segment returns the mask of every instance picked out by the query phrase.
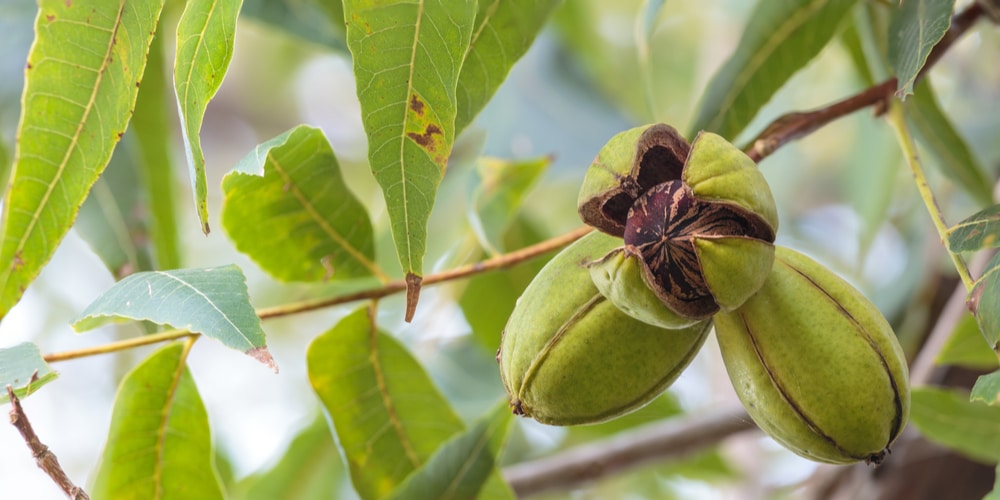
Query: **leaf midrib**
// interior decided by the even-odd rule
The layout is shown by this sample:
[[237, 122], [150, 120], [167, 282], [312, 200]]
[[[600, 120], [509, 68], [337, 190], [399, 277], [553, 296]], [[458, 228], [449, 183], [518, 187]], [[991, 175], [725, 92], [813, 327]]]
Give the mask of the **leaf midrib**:
[[463, 60], [468, 58], [469, 54], [471, 53], [476, 43], [489, 24], [496, 12], [499, 6], [500, 0], [493, 0], [489, 7], [487, 9], [483, 21], [479, 26], [475, 33], [472, 34], [469, 45], [466, 50]]
[[269, 154], [268, 159], [274, 169], [282, 179], [285, 185], [306, 211], [311, 218], [322, 228], [324, 232], [359, 263], [380, 279], [385, 279], [385, 275], [380, 268], [357, 249], [322, 217], [313, 205], [301, 191], [286, 169], [274, 156]]
[[414, 90], [414, 76], [415, 62], [420, 35], [421, 27], [425, 4], [425, 0], [419, 0], [414, 30], [414, 34], [409, 65], [409, 72], [406, 87], [406, 93], [402, 108], [403, 112], [402, 127], [400, 135], [400, 147], [399, 168], [401, 184], [402, 204], [405, 238], [404, 238], [407, 259], [405, 273], [412, 273], [414, 267], [414, 258], [411, 247], [410, 223], [408, 193], [408, 184], [406, 180], [405, 163], [405, 142], [408, 138], [406, 132], [410, 114], [407, 108]]
[[378, 333], [374, 316], [374, 306], [370, 306], [368, 313], [370, 352], [371, 365], [375, 376], [377, 386], [390, 423], [397, 435], [407, 457], [414, 469], [418, 469], [422, 462], [414, 449], [404, 428], [396, 412], [395, 407], [388, 389], [381, 364], [380, 354], [377, 341]]
[[488, 444], [496, 422], [495, 421], [487, 424], [482, 435], [476, 441], [469, 455], [470, 459], [465, 461], [455, 475], [449, 482], [447, 487], [441, 497], [447, 499], [456, 498], [456, 492], [467, 475], [475, 464], [477, 458], [482, 451]]
[[[203, 230], [207, 235], [208, 221], [207, 202], [203, 198], [202, 193], [207, 192], [207, 182], [204, 172], [204, 156], [200, 142], [200, 131], [202, 120], [196, 113], [197, 123], [192, 123], [189, 116], [192, 106], [189, 97], [191, 93], [191, 82], [198, 58], [202, 50], [205, 34], [217, 7], [219, 0], [213, 0], [200, 31], [196, 37], [197, 43], [187, 69], [186, 77], [175, 86], [180, 87], [183, 83], [184, 93], [182, 98], [178, 96], [183, 103], [180, 116], [184, 129], [183, 137], [190, 153], [189, 161], [193, 163], [192, 168], [202, 175], [194, 175], [195, 191], [198, 215], [202, 222]], [[192, 5], [188, 3], [187, 8]]]
[[162, 411], [160, 424], [157, 429], [157, 438], [156, 442], [157, 458], [154, 468], [153, 476], [154, 488], [154, 500], [158, 500], [163, 497], [163, 480], [164, 456], [166, 448], [166, 438], [168, 423], [179, 384], [182, 376], [186, 361], [186, 358], [191, 346], [190, 340], [184, 346], [177, 362], [177, 366], [173, 374], [170, 386], [166, 394], [166, 403]]
[[[196, 287], [179, 277], [166, 272], [158, 271], [154, 271], [155, 274], [161, 275], [178, 282], [185, 286], [201, 297], [209, 305], [233, 328], [233, 330], [241, 336], [251, 348], [255, 347], [254, 343], [250, 340], [242, 330], [234, 324], [230, 318], [215, 304], [213, 300]], [[200, 332], [204, 333], [208, 332]]]

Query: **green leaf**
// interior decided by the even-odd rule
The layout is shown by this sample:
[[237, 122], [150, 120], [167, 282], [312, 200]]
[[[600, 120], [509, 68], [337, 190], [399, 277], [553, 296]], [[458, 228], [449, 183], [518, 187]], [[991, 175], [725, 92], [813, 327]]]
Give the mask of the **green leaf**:
[[[852, 9], [850, 27], [856, 31], [866, 69], [862, 73], [869, 73], [871, 80], [865, 83], [870, 86], [890, 78], [890, 68], [887, 60], [888, 44], [888, 27], [891, 20], [891, 10], [870, 2], [860, 2]], [[856, 62], [863, 62], [857, 60], [857, 56], [852, 55]]]
[[136, 142], [136, 153], [134, 159], [146, 197], [148, 234], [155, 259], [155, 267], [159, 269], [175, 269], [181, 267], [180, 247], [178, 231], [176, 200], [179, 196], [176, 192], [171, 148], [173, 133], [167, 107], [170, 101], [167, 91], [167, 76], [164, 71], [163, 37], [155, 37], [150, 47], [146, 71], [140, 88], [130, 131]]
[[301, 430], [291, 442], [278, 463], [268, 470], [254, 475], [243, 481], [240, 486], [246, 492], [238, 497], [247, 500], [270, 500], [282, 498], [301, 500], [327, 500], [334, 498], [340, 484], [346, 480], [346, 472], [324, 416], [320, 415], [309, 426]]
[[323, 281], [331, 279], [346, 279], [383, 274], [375, 263], [372, 226], [365, 208], [344, 183], [338, 162], [330, 145], [320, 129], [298, 126], [260, 145], [243, 159], [222, 181], [225, 197], [222, 215], [223, 226], [240, 251], [247, 254], [265, 270], [278, 279], [292, 281]]
[[930, 440], [958, 451], [976, 460], [995, 463], [1000, 459], [1000, 407], [993, 407], [971, 402], [966, 394], [955, 391], [926, 387], [919, 387], [912, 390], [912, 397], [910, 419], [920, 432]]
[[191, 176], [192, 188], [197, 212], [204, 233], [209, 234], [207, 202], [207, 186], [204, 157], [200, 139], [200, 132], [206, 107], [221, 85], [232, 57], [237, 19], [243, 0], [188, 0], [177, 26], [177, 43], [174, 72], [174, 85], [183, 132], [184, 145]]
[[390, 336], [378, 330], [371, 320], [372, 310], [362, 307], [315, 339], [307, 351], [307, 363], [310, 382], [332, 420], [338, 440], [348, 464], [355, 489], [364, 499], [385, 498], [413, 471], [425, 464], [441, 444], [463, 429], [463, 424], [433, 384], [418, 362]]
[[948, 230], [948, 247], [953, 252], [971, 252], [983, 249], [1000, 247], [1000, 205], [993, 205], [969, 217]]
[[116, 395], [109, 434], [91, 494], [95, 498], [136, 499], [225, 499], [213, 462], [214, 456], [208, 416], [194, 381], [185, 365], [186, 350], [183, 343], [173, 343], [157, 351], [129, 373], [123, 380]]
[[732, 141], [747, 126], [759, 110], [788, 79], [817, 55], [834, 35], [841, 20], [856, 0], [770, 0], [758, 2], [738, 43], [736, 50], [715, 75], [701, 99], [690, 136], [701, 130], [713, 131]]
[[132, 159], [134, 150], [134, 134], [127, 133], [113, 155], [101, 178], [94, 184], [90, 194], [82, 206], [75, 227], [78, 233], [101, 259], [116, 279], [120, 279], [134, 272], [152, 270], [151, 256], [147, 246], [148, 236], [142, 214], [147, 213]]
[[457, 115], [455, 119], [455, 135], [466, 128], [486, 104], [506, 77], [512, 66], [529, 48], [559, 0], [480, 0], [468, 51], [465, 55], [457, 85]]
[[343, 5], [341, 0], [245, 0], [241, 12], [241, 17], [248, 17], [275, 27], [289, 35], [339, 51], [346, 51]]
[[[481, 498], [480, 491], [492, 475], [498, 475], [496, 456], [501, 449], [513, 419], [508, 405], [505, 401], [475, 422], [468, 430], [454, 436], [440, 447], [425, 464], [410, 475], [393, 493], [392, 498], [401, 500], [418, 498], [453, 499]], [[513, 493], [507, 488], [506, 498], [514, 498]], [[488, 498], [498, 498], [494, 495]]]
[[544, 157], [533, 160], [516, 161], [482, 158], [477, 164], [481, 183], [473, 194], [469, 217], [470, 222], [482, 246], [491, 254], [503, 253], [504, 249], [502, 238], [520, 207], [526, 194], [535, 184], [551, 163], [551, 157]]
[[29, 342], [24, 342], [8, 348], [0, 348], [0, 404], [8, 402], [9, 398], [5, 388], [10, 385], [18, 398], [22, 399], [35, 392], [44, 385], [58, 377], [58, 373], [52, 370], [43, 358], [37, 346]]
[[949, 119], [940, 108], [933, 89], [927, 78], [916, 85], [916, 91], [912, 100], [904, 106], [904, 111], [920, 144], [927, 148], [944, 175], [963, 189], [979, 204], [984, 206], [992, 203], [992, 184], [986, 177], [984, 168], [972, 153], [968, 145]]
[[0, 301], [0, 318], [4, 317], [52, 255], [71, 225], [88, 192], [111, 158], [112, 151], [126, 128], [136, 98], [137, 84], [142, 77], [148, 47], [164, 0], [154, 0], [133, 6], [124, 2], [97, 2], [84, 7], [60, 0], [43, 0], [41, 4], [35, 26], [37, 36], [28, 57], [14, 168], [3, 208], [0, 250]]
[[265, 335], [249, 298], [244, 275], [237, 266], [233, 264], [214, 268], [185, 269], [136, 273], [122, 280], [106, 291], [84, 310], [72, 326], [77, 331], [86, 331], [111, 322], [124, 319], [146, 320], [205, 335], [221, 342], [227, 346], [245, 353], [277, 371], [277, 367], [266, 346]]
[[975, 283], [967, 299], [967, 305], [974, 316], [984, 337], [994, 351], [1000, 354], [1000, 254], [996, 254], [991, 260], [983, 274]]
[[894, 16], [889, 28], [889, 61], [898, 79], [896, 95], [901, 98], [913, 93], [913, 85], [931, 50], [941, 39], [950, 26], [954, 0], [905, 0]]
[[979, 377], [976, 382], [970, 394], [970, 402], [981, 402], [991, 406], [1000, 406], [1000, 371], [996, 371]]
[[383, 191], [393, 237], [401, 266], [410, 283], [419, 283], [427, 240], [427, 221], [455, 139], [456, 89], [460, 69], [469, 44], [478, 2], [467, 0], [445, 2], [432, 0], [398, 1], [346, 0], [344, 4], [348, 45], [353, 56], [354, 69], [364, 126], [368, 137], [370, 166]]
[[951, 334], [935, 360], [936, 364], [949, 365], [956, 365], [976, 369], [995, 369], [998, 364], [997, 354], [992, 351], [980, 332], [974, 317], [968, 313], [964, 313]]
[[841, 33], [840, 37], [841, 41], [851, 58], [853, 66], [857, 72], [860, 79], [866, 86], [871, 86], [876, 83], [875, 78], [869, 65], [865, 50], [865, 41], [859, 32], [860, 28], [858, 19], [855, 17], [845, 30]]

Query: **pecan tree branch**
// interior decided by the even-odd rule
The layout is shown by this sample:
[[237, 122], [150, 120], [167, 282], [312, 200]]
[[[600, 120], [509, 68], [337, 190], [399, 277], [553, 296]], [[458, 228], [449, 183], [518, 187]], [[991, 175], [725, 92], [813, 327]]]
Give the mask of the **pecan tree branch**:
[[[459, 279], [494, 270], [510, 267], [563, 247], [575, 241], [593, 230], [590, 226], [583, 226], [567, 233], [518, 250], [479, 262], [424, 276], [420, 286], [425, 286]], [[407, 290], [407, 280], [396, 280], [377, 287], [353, 293], [322, 299], [282, 305], [258, 310], [258, 316], [263, 319], [289, 315], [362, 300], [377, 299]]]
[[[566, 233], [527, 247], [482, 261], [437, 273], [425, 275], [422, 285], [431, 285], [464, 278], [491, 271], [510, 267], [532, 259], [570, 244], [593, 230], [590, 226], [583, 226]], [[262, 319], [284, 316], [362, 300], [377, 299], [407, 290], [405, 280], [397, 280], [372, 288], [353, 293], [315, 300], [286, 304], [257, 310], [257, 315]], [[125, 350], [141, 346], [200, 335], [181, 329], [177, 329], [82, 349], [48, 354], [44, 356], [46, 362], [56, 362]]]
[[73, 484], [59, 464], [55, 455], [39, 440], [25, 414], [19, 400], [13, 390], [12, 386], [8, 384], [6, 388], [12, 408], [9, 413], [11, 424], [15, 426], [27, 444], [33, 455], [39, 468], [51, 477], [69, 498], [76, 500], [89, 500], [89, 497], [83, 489]]
[[[824, 107], [811, 111], [787, 113], [772, 122], [743, 149], [755, 162], [759, 162], [787, 143], [809, 134], [837, 119], [869, 106], [878, 106], [877, 112], [881, 112], [887, 100], [891, 98], [897, 87], [897, 78], [891, 78], [849, 97]], [[918, 75], [918, 79], [923, 77], [960, 36], [966, 32], [983, 14], [983, 8], [975, 2], [952, 18], [951, 26], [939, 43], [933, 48]]]
[[565, 489], [653, 462], [680, 459], [717, 444], [729, 436], [757, 428], [741, 405], [734, 405], [703, 414], [691, 414], [627, 431], [605, 439], [581, 445], [544, 458], [520, 463], [504, 468], [503, 474], [519, 498], [555, 489]]

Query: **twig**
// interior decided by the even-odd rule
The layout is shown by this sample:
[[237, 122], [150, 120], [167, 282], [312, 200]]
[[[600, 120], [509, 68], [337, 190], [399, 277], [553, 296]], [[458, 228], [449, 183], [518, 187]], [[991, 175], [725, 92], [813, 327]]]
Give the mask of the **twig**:
[[42, 357], [47, 362], [53, 362], [62, 361], [95, 355], [101, 354], [105, 354], [151, 344], [200, 335], [186, 330], [171, 330], [110, 343], [93, 347], [48, 354]]
[[[425, 286], [459, 279], [494, 270], [510, 267], [570, 244], [593, 230], [587, 226], [583, 226], [564, 234], [525, 248], [476, 263], [462, 266], [449, 270], [424, 276], [420, 286]], [[396, 280], [374, 288], [340, 296], [277, 306], [258, 310], [258, 317], [265, 319], [289, 315], [356, 301], [380, 298], [407, 290], [407, 280]]]
[[[901, 106], [898, 102], [890, 102], [887, 119], [890, 125], [895, 131], [901, 149], [914, 177], [916, 185], [943, 244], [947, 250], [948, 228], [934, 197], [922, 166], [916, 152], [916, 147], [909, 133], [904, 115]], [[966, 264], [959, 255], [948, 249], [948, 253], [952, 260], [966, 289], [971, 290], [974, 283]]]
[[756, 428], [742, 406], [737, 405], [702, 414], [686, 416], [624, 432], [606, 439], [581, 445], [547, 457], [510, 466], [504, 469], [504, 475], [519, 498], [554, 489], [565, 489], [612, 474], [635, 468], [648, 463], [683, 458], [720, 442], [729, 436]]
[[[591, 232], [592, 228], [584, 226], [564, 234], [525, 248], [476, 263], [437, 273], [426, 275], [423, 279], [422, 286], [431, 285], [459, 279], [494, 270], [510, 267], [563, 247]], [[405, 280], [398, 280], [370, 289], [335, 297], [258, 309], [257, 314], [262, 319], [279, 317], [357, 301], [380, 298], [407, 290], [407, 286]], [[171, 330], [158, 333], [83, 349], [48, 354], [43, 357], [46, 362], [55, 362], [114, 352], [151, 344], [201, 335], [184, 330]]]
[[822, 108], [812, 111], [788, 113], [776, 119], [763, 130], [744, 150], [754, 162], [759, 162], [787, 143], [811, 133], [837, 119], [869, 106], [885, 102], [893, 93], [897, 85], [895, 77], [847, 98]]
[[[787, 143], [811, 133], [837, 119], [869, 106], [883, 106], [892, 96], [897, 86], [897, 78], [891, 78], [883, 82], [842, 100], [813, 111], [787, 113], [772, 122], [743, 149], [755, 162], [759, 162]], [[983, 14], [983, 10], [979, 4], [973, 4], [952, 18], [951, 26], [942, 39], [932, 50], [918, 75], [918, 79], [923, 77], [960, 36], [972, 26]]]
[[9, 413], [11, 424], [15, 426], [25, 441], [32, 453], [38, 466], [56, 482], [69, 498], [76, 500], [89, 500], [89, 497], [83, 489], [74, 485], [59, 464], [56, 456], [39, 440], [25, 414], [19, 400], [13, 390], [12, 386], [8, 384], [6, 387], [9, 399], [12, 407]]

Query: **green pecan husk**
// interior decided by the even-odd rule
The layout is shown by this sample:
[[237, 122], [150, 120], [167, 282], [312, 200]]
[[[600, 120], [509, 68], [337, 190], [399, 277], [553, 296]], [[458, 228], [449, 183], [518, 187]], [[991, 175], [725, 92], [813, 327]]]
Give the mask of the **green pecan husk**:
[[857, 290], [825, 267], [797, 252], [778, 246], [773, 270], [760, 290], [735, 311], [716, 314], [714, 323], [724, 362], [736, 392], [750, 415], [760, 428], [796, 454], [817, 461], [831, 463], [880, 462], [905, 425], [910, 405], [907, 365], [902, 351], [890, 326], [878, 309]]
[[557, 254], [537, 275], [519, 299], [505, 328], [497, 356], [502, 380], [515, 413], [531, 417], [545, 424], [564, 425], [595, 423], [616, 417], [639, 408], [660, 394], [686, 367], [702, 345], [710, 328], [710, 322], [702, 321], [683, 329], [668, 332], [630, 317], [621, 311], [598, 291], [585, 265], [621, 243], [614, 238], [595, 231]]
[[[624, 249], [597, 262], [593, 267], [595, 281], [609, 299], [633, 316], [661, 326], [675, 327], [711, 317], [719, 310], [731, 311], [740, 305], [764, 283], [773, 262], [773, 243], [779, 220], [769, 187], [752, 160], [722, 137], [703, 131], [690, 146], [669, 126], [658, 124], [626, 131], [612, 138], [590, 166], [581, 191], [578, 209], [585, 222], [601, 230], [624, 239]], [[664, 313], [656, 302], [634, 299], [650, 295], [640, 289], [644, 284], [668, 311]]]

